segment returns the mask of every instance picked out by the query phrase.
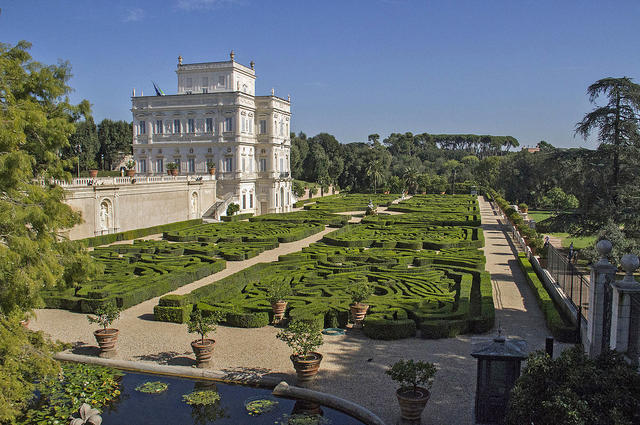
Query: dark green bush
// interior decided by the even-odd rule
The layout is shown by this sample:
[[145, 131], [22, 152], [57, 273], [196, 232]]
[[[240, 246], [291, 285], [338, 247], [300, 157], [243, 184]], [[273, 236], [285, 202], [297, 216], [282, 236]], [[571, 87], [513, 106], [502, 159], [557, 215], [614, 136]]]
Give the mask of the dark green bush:
[[226, 314], [226, 324], [229, 326], [245, 328], [255, 328], [267, 326], [270, 322], [269, 313], [265, 311], [263, 312], [230, 312]]
[[363, 333], [370, 338], [384, 340], [392, 340], [413, 337], [416, 335], [416, 325], [415, 321], [410, 319], [394, 320], [384, 319], [386, 318], [374, 315], [366, 316], [363, 325]]

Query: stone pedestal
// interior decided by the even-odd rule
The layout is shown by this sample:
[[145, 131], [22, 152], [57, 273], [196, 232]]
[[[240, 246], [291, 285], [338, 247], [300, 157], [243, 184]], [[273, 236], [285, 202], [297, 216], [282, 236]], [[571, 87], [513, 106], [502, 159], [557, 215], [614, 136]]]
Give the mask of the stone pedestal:
[[639, 262], [638, 257], [632, 254], [625, 254], [621, 261], [621, 266], [626, 272], [626, 276], [620, 281], [611, 283], [612, 291], [611, 324], [609, 346], [612, 350], [620, 352], [627, 352], [629, 349], [632, 314], [640, 315], [640, 311], [636, 309], [632, 309], [632, 295], [640, 293], [640, 284], [633, 278], [633, 272], [638, 268]]
[[612, 246], [610, 242], [606, 240], [602, 240], [597, 243], [596, 247], [601, 257], [596, 264], [592, 266], [591, 273], [588, 318], [587, 341], [585, 341], [585, 349], [590, 357], [597, 357], [609, 343], [605, 335], [608, 334], [612, 316], [610, 314], [611, 301], [607, 299], [607, 292], [610, 288], [610, 284], [614, 281], [617, 268], [608, 261], [607, 256], [611, 252]]

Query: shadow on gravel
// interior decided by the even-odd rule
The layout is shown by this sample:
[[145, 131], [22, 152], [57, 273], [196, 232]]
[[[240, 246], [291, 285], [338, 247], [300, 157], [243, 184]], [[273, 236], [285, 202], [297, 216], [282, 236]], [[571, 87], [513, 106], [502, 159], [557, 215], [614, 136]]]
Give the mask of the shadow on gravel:
[[144, 320], [147, 321], [155, 321], [155, 318], [153, 313], [146, 313], [139, 316], [138, 315], [138, 319]]
[[88, 345], [82, 341], [78, 341], [73, 343], [72, 353], [75, 354], [91, 356], [98, 356], [100, 352], [99, 347], [95, 346]]
[[187, 356], [192, 352], [186, 352], [180, 353], [173, 351], [166, 352], [151, 354], [136, 356], [135, 358], [142, 361], [148, 361], [157, 363], [162, 364], [170, 365], [187, 366], [191, 366], [195, 364], [195, 360]]

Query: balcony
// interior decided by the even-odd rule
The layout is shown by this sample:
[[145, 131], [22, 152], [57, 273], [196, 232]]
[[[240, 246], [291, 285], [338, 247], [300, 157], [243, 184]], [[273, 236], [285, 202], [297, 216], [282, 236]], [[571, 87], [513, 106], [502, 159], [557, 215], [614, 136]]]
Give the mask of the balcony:
[[280, 179], [284, 179], [289, 177], [289, 172], [280, 172], [279, 177]]

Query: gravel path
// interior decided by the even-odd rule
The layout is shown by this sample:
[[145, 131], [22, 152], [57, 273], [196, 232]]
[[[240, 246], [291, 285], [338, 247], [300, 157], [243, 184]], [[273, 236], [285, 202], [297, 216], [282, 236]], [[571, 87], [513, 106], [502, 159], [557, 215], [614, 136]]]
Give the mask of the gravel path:
[[[384, 372], [394, 361], [410, 358], [435, 362], [439, 367], [431, 397], [423, 416], [423, 424], [472, 424], [476, 377], [476, 361], [469, 355], [472, 336], [465, 335], [450, 339], [428, 340], [414, 338], [395, 341], [376, 341], [363, 336], [360, 331], [349, 329], [344, 336], [325, 336], [325, 343], [319, 350], [324, 356], [320, 372], [313, 388], [336, 395], [360, 404], [373, 411], [390, 425], [395, 424], [399, 414], [393, 383]], [[532, 350], [544, 347], [544, 339], [548, 333], [541, 314], [519, 270], [508, 242], [490, 205], [480, 197], [480, 203], [486, 242], [487, 269], [492, 275], [497, 320], [501, 322], [505, 334], [525, 338]], [[153, 321], [152, 310], [157, 298], [125, 310], [116, 324], [121, 331], [116, 358], [176, 365], [193, 365], [193, 356], [189, 344], [193, 337], [187, 333], [185, 325], [157, 322]], [[279, 374], [291, 382], [295, 382], [288, 349], [285, 344], [275, 338], [276, 328], [245, 329], [220, 326], [214, 336], [217, 341], [212, 368], [233, 373]], [[36, 330], [42, 330], [60, 340], [77, 344], [73, 352], [81, 354], [93, 354], [97, 352], [92, 332], [96, 328], [87, 322], [85, 315], [61, 310], [38, 310], [30, 326]], [[226, 270], [181, 288], [175, 293], [185, 293], [257, 262], [277, 260], [278, 255], [296, 251], [319, 239], [331, 229], [326, 230], [301, 241], [286, 244], [245, 262], [229, 262]]]

